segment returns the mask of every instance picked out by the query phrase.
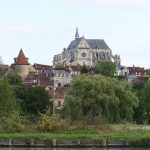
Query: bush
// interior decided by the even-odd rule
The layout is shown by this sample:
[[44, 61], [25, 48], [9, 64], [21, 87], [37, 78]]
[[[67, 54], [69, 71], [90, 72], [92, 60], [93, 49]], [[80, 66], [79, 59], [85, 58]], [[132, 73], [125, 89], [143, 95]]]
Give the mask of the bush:
[[60, 115], [56, 114], [51, 115], [48, 113], [44, 114], [40, 114], [40, 116], [39, 120], [37, 124], [37, 129], [41, 131], [54, 131], [62, 129], [60, 130], [62, 130], [66, 128], [65, 125], [65, 121], [61, 119]]
[[0, 129], [1, 132], [17, 132], [22, 131], [24, 127], [23, 120], [23, 119], [18, 112], [13, 112], [13, 113], [6, 117], [1, 118], [1, 122]]

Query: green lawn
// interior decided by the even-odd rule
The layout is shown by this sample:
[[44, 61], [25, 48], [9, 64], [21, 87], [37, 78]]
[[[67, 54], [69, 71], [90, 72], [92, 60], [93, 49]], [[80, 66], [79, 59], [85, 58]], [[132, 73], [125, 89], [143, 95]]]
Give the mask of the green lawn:
[[39, 139], [43, 140], [60, 139], [84, 139], [101, 140], [124, 140], [131, 141], [146, 140], [150, 140], [150, 132], [148, 131], [134, 131], [126, 132], [108, 133], [102, 133], [102, 134], [91, 131], [80, 130], [78, 131], [70, 131], [64, 132], [46, 133], [1, 133], [0, 135], [0, 139], [11, 139], [9, 138], [16, 139]]

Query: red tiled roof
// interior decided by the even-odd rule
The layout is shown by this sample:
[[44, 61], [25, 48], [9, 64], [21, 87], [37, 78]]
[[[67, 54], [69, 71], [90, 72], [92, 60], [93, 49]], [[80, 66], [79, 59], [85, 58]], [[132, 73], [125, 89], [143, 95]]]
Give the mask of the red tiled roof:
[[18, 65], [29, 65], [28, 60], [28, 58], [26, 58], [22, 50], [22, 48], [19, 53], [18, 58], [16, 58], [15, 64]]
[[36, 64], [33, 65], [36, 70], [45, 70], [43, 69], [48, 70], [52, 70], [52, 66], [41, 64], [34, 63]]
[[27, 87], [32, 87], [34, 85], [42, 87], [49, 87], [51, 85], [51, 81], [50, 81], [49, 77], [45, 77], [31, 76], [27, 76], [27, 77], [24, 82]]

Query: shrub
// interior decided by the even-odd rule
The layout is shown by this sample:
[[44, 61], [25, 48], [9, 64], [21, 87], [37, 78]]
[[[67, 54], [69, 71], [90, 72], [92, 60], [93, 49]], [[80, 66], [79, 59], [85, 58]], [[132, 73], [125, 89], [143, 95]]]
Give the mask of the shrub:
[[56, 114], [51, 115], [47, 113], [45, 114], [40, 114], [40, 117], [37, 124], [37, 129], [41, 131], [54, 131], [58, 130], [62, 129], [61, 130], [65, 128], [65, 124], [64, 120], [61, 119], [60, 115]]
[[13, 112], [13, 113], [6, 117], [1, 118], [1, 122], [0, 131], [3, 132], [17, 132], [22, 131], [24, 127], [23, 120], [23, 119], [18, 112]]

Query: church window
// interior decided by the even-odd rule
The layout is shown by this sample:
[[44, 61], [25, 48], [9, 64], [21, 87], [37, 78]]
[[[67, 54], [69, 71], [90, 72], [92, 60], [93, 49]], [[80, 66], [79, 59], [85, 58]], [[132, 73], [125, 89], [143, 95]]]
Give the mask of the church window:
[[82, 57], [85, 57], [86, 55], [86, 53], [84, 51], [82, 54]]

